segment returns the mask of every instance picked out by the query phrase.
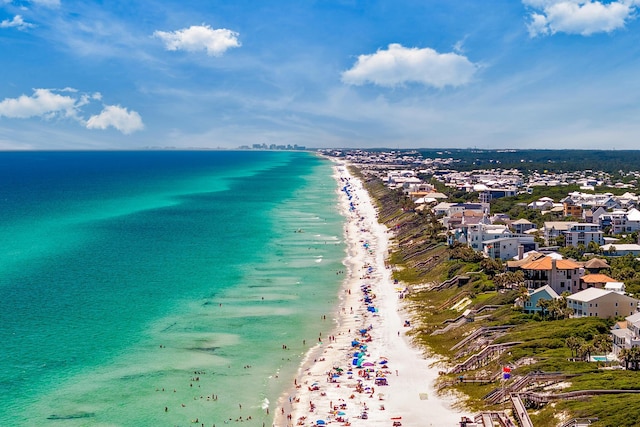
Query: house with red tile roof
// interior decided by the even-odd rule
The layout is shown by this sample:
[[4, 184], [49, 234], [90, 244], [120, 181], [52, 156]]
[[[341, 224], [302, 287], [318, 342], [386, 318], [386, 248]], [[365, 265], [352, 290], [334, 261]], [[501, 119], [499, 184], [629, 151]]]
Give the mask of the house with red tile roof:
[[580, 265], [573, 261], [565, 259], [556, 259], [546, 256], [521, 266], [525, 277], [525, 284], [529, 290], [537, 289], [548, 284], [558, 295], [564, 292], [574, 293], [580, 290], [580, 279], [583, 273], [583, 269]]
[[588, 274], [581, 277], [581, 283], [580, 290], [581, 290], [593, 287], [603, 289], [607, 283], [616, 282], [616, 280], [612, 278], [605, 274], [595, 273], [597, 274]]

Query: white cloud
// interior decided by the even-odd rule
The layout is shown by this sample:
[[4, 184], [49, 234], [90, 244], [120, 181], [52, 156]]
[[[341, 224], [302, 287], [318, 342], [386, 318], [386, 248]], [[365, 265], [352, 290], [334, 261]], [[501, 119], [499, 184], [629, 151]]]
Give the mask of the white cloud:
[[140, 116], [137, 112], [133, 111], [130, 112], [125, 108], [115, 105], [111, 105], [109, 106], [105, 106], [100, 114], [91, 116], [85, 125], [89, 129], [106, 129], [111, 126], [125, 134], [129, 134], [145, 127]]
[[389, 44], [388, 50], [378, 50], [375, 54], [365, 55], [360, 55], [355, 65], [350, 69], [342, 73], [342, 81], [347, 84], [360, 85], [367, 83], [372, 83], [379, 86], [392, 87], [412, 82], [440, 88], [447, 86], [458, 86], [468, 83], [478, 68], [464, 56], [454, 53], [439, 53], [430, 48], [408, 48], [398, 44]]
[[10, 28], [14, 27], [19, 30], [23, 30], [34, 27], [34, 24], [29, 23], [24, 21], [21, 15], [16, 15], [11, 21], [7, 19], [0, 22], [0, 28]]
[[0, 117], [4, 116], [10, 118], [22, 118], [39, 117], [52, 118], [61, 115], [67, 117], [77, 117], [76, 106], [77, 99], [70, 96], [66, 96], [55, 93], [50, 89], [34, 89], [34, 94], [31, 96], [22, 95], [17, 98], [6, 98], [0, 102]]
[[530, 36], [547, 35], [561, 32], [586, 36], [596, 33], [606, 32], [608, 33], [624, 27], [627, 21], [635, 17], [636, 6], [640, 3], [636, 0], [619, 0], [607, 2], [588, 0], [522, 0], [525, 5], [537, 10], [536, 12], [531, 12], [530, 16], [531, 20], [528, 26]]
[[207, 25], [193, 26], [172, 32], [155, 31], [154, 36], [163, 40], [165, 44], [165, 48], [170, 51], [185, 50], [190, 52], [206, 50], [207, 54], [213, 56], [220, 56], [231, 48], [241, 47], [241, 44], [238, 39], [239, 34], [227, 29], [213, 29]]
[[6, 98], [0, 102], [0, 117], [24, 119], [39, 117], [47, 119], [61, 118], [70, 118], [84, 125], [89, 129], [105, 129], [111, 126], [125, 134], [131, 133], [144, 128], [140, 115], [134, 111], [129, 112], [126, 108], [118, 106], [105, 106], [100, 114], [91, 116], [86, 122], [81, 116], [81, 108], [88, 105], [93, 101], [100, 101], [103, 96], [99, 93], [80, 93], [75, 89], [69, 87], [62, 89], [35, 89], [32, 96], [21, 95], [17, 98]]

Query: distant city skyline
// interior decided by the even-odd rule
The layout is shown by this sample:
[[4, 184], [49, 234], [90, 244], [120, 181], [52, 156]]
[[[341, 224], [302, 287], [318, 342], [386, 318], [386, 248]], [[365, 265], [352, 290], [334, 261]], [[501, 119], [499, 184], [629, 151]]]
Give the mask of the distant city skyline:
[[259, 145], [361, 148], [387, 147], [391, 148], [566, 149], [637, 149], [640, 132], [640, 0], [554, 0], [368, 1], [350, 0], [314, 1], [189, 1], [85, 2], [66, 0], [0, 0], [0, 149], [132, 149], [148, 147], [223, 148]]

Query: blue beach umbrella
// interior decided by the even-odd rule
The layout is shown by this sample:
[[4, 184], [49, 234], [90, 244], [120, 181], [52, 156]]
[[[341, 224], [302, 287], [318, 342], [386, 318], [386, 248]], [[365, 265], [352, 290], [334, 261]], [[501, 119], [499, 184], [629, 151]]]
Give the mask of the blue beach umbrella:
[[327, 423], [323, 420], [317, 420], [316, 423], [318, 425], [324, 425]]

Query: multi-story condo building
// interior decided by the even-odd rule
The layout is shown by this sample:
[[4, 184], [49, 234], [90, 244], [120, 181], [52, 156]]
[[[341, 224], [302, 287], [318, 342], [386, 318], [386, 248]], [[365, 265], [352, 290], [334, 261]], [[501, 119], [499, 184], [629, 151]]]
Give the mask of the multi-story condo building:
[[572, 225], [564, 232], [565, 238], [565, 245], [576, 247], [580, 245], [588, 246], [590, 242], [594, 242], [600, 246], [604, 244], [604, 239], [603, 232], [597, 224], [583, 223], [577, 223]]

